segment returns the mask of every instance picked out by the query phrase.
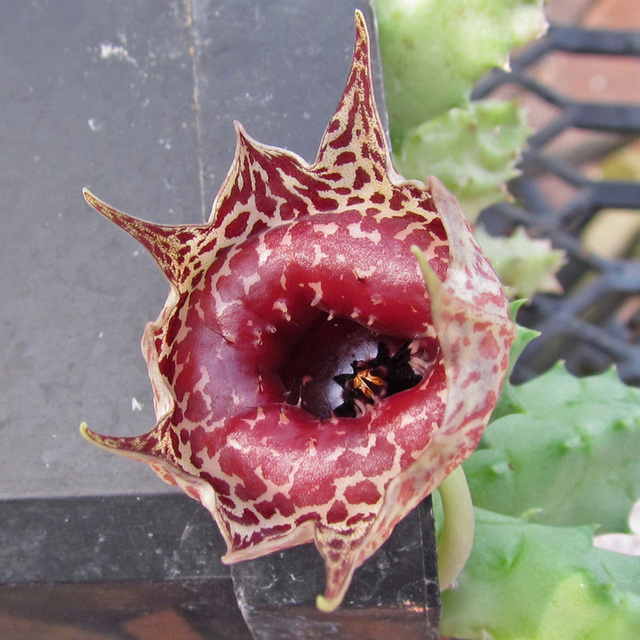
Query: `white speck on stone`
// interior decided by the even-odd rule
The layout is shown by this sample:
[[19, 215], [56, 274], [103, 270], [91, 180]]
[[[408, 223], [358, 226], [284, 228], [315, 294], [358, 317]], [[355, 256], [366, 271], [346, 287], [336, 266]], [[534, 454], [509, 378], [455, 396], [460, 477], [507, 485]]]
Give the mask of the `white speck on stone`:
[[132, 397], [131, 403], [132, 411], [141, 411], [144, 407], [144, 405], [138, 401], [135, 397]]
[[94, 132], [100, 131], [103, 127], [103, 124], [95, 119], [96, 118], [89, 118], [88, 121], [89, 128]]
[[101, 43], [100, 48], [100, 58], [104, 60], [114, 58], [120, 61], [127, 62], [138, 68], [138, 63], [128, 52], [123, 46], [118, 46], [107, 42], [105, 43]]

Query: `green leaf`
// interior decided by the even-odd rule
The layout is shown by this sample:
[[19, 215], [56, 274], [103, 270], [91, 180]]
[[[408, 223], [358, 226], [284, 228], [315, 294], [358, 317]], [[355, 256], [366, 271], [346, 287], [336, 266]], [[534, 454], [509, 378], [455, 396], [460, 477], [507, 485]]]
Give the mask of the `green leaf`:
[[474, 222], [481, 210], [506, 197], [505, 182], [517, 175], [516, 165], [530, 132], [524, 120], [523, 114], [514, 101], [487, 100], [468, 104], [461, 108], [455, 108], [409, 131], [394, 155], [394, 163], [401, 174], [408, 178], [423, 180], [429, 175], [436, 175], [458, 199], [462, 208], [470, 222]]
[[640, 559], [592, 547], [593, 532], [589, 527], [562, 528], [530, 524], [525, 521], [476, 509], [476, 539], [471, 556], [458, 580], [458, 587], [442, 593], [443, 613], [441, 628], [443, 635], [474, 640], [636, 640], [640, 636]]
[[475, 505], [499, 513], [515, 516], [532, 511], [531, 521], [559, 526], [600, 525], [599, 533], [628, 531], [627, 519], [633, 504], [640, 496], [640, 390], [622, 384], [614, 369], [598, 375], [582, 378], [573, 377], [561, 363], [539, 377], [512, 389], [513, 398], [527, 412], [500, 417], [487, 426], [480, 448], [465, 462], [464, 466]]

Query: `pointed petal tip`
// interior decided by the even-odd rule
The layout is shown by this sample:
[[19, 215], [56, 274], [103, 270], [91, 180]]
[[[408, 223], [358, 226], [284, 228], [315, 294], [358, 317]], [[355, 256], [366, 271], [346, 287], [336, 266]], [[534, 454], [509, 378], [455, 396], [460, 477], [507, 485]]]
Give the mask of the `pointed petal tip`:
[[417, 245], [412, 245], [410, 249], [412, 253], [417, 260], [423, 274], [427, 288], [430, 297], [434, 297], [435, 291], [443, 288], [444, 284], [433, 269], [423, 252]]
[[357, 34], [361, 37], [368, 38], [368, 30], [365, 18], [363, 12], [359, 9], [355, 9], [355, 18], [356, 30]]
[[141, 454], [136, 451], [133, 445], [141, 440], [144, 436], [136, 438], [128, 437], [106, 436], [102, 435], [91, 430], [85, 421], [80, 426], [81, 435], [89, 442], [103, 449], [129, 457], [141, 458]]
[[92, 431], [88, 426], [86, 422], [82, 422], [80, 426], [80, 433], [87, 441], [102, 448], [110, 450], [110, 451], [117, 450], [117, 447], [112, 444], [114, 438], [106, 438], [97, 433]]
[[111, 220], [123, 228], [124, 229], [122, 221], [132, 220], [131, 216], [116, 209], [92, 193], [89, 188], [84, 187], [82, 193], [85, 200], [91, 207], [102, 215]]
[[417, 245], [412, 245], [411, 244], [410, 249], [412, 253], [420, 263], [425, 262], [427, 262], [423, 252]]
[[357, 9], [355, 13], [356, 40], [355, 47], [356, 52], [360, 46], [362, 49], [363, 61], [370, 65], [370, 58], [371, 54], [370, 47], [370, 38], [369, 29], [364, 15], [361, 10]]
[[122, 218], [131, 218], [128, 215], [116, 209], [92, 193], [90, 189], [84, 186], [82, 193], [85, 200], [92, 208], [104, 216], [112, 220], [118, 224], [118, 220]]
[[93, 208], [99, 211], [100, 205], [106, 204], [98, 198], [91, 192], [89, 188], [83, 186], [82, 193], [84, 198], [87, 203]]
[[236, 168], [242, 164], [241, 159], [248, 154], [251, 155], [252, 150], [266, 146], [253, 138], [246, 130], [242, 123], [234, 119], [233, 124], [236, 136], [236, 142], [235, 157], [231, 168], [232, 172], [235, 166]]
[[90, 434], [91, 433], [86, 422], [82, 422], [80, 425], [79, 429], [82, 436], [86, 439], [92, 442]]
[[97, 197], [87, 188], [83, 188], [83, 195], [88, 204], [106, 218], [113, 222], [147, 249], [171, 284], [179, 288], [190, 272], [185, 266], [183, 259], [176, 250], [174, 236], [177, 229], [185, 234], [189, 233], [189, 227], [192, 227], [193, 238], [198, 237], [202, 230], [196, 225], [168, 225], [158, 224], [134, 217], [113, 207]]
[[119, 453], [119, 447], [114, 442], [115, 438], [107, 438], [91, 430], [88, 426], [86, 422], [82, 422], [80, 426], [80, 433], [90, 443], [108, 451]]
[[255, 139], [248, 133], [242, 123], [238, 120], [234, 120], [233, 123], [236, 135], [236, 160], [242, 150], [255, 149], [266, 146]]
[[147, 446], [149, 437], [153, 435], [153, 431], [142, 436], [132, 437], [105, 436], [92, 431], [84, 421], [80, 426], [80, 431], [82, 436], [91, 443], [104, 450], [126, 457], [153, 465], [163, 462], [149, 450]]
[[318, 595], [316, 598], [316, 606], [318, 610], [324, 613], [331, 613], [335, 611], [340, 605], [340, 601], [335, 602], [335, 599], [327, 598], [323, 595]]

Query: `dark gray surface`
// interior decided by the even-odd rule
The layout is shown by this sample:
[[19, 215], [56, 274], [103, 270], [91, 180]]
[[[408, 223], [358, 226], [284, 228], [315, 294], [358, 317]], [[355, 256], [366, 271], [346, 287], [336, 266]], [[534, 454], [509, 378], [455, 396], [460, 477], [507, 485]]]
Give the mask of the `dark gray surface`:
[[237, 607], [231, 585], [228, 579], [178, 580], [159, 583], [109, 583], [21, 585], [0, 586], [0, 637], [7, 640], [46, 640], [70, 638], [77, 640], [222, 640], [253, 640]]
[[124, 496], [14, 500], [0, 501], [0, 584], [27, 583], [139, 581], [156, 582], [177, 579], [185, 580], [229, 578], [229, 568], [221, 563], [220, 556], [225, 552], [225, 545], [209, 513], [193, 500], [180, 493], [169, 495]]
[[433, 516], [429, 499], [402, 521], [377, 554], [357, 570], [342, 607], [333, 614], [321, 614], [314, 606], [315, 596], [324, 590], [323, 562], [313, 545], [305, 545], [229, 567], [219, 562], [225, 545], [208, 513], [184, 494], [164, 495], [59, 498], [0, 501], [0, 638], [50, 639], [58, 625], [72, 626], [78, 633], [98, 632], [129, 640], [128, 628], [143, 619], [154, 626], [156, 640], [174, 640], [181, 635], [162, 625], [166, 616], [197, 634], [188, 638], [241, 640], [250, 637], [235, 601], [232, 574], [239, 604], [257, 640], [325, 640], [385, 640], [400, 633], [404, 640], [438, 640], [439, 607]]
[[134, 241], [88, 208], [81, 198], [81, 187], [88, 186], [109, 203], [140, 217], [168, 223], [196, 222], [207, 218], [211, 203], [231, 163], [235, 143], [232, 120], [241, 120], [250, 135], [266, 143], [285, 146], [312, 162], [323, 131], [338, 102], [346, 80], [354, 39], [353, 7], [367, 3], [340, 0], [250, 1], [91, 0], [79, 3], [68, 0], [21, 2], [1, 0], [0, 45], [0, 260], [0, 498], [151, 493], [168, 490], [145, 466], [99, 451], [81, 439], [77, 427], [84, 420], [96, 431], [119, 435], [144, 433], [154, 425], [151, 391], [138, 345], [146, 322], [157, 317], [168, 291], [161, 273]]
[[46, 640], [71, 637], [86, 640], [132, 640], [152, 637], [156, 640], [196, 639], [209, 640], [249, 640], [251, 636], [237, 606], [229, 571], [219, 560], [225, 544], [207, 511], [184, 494], [160, 495], [0, 500], [0, 638], [15, 640]]
[[435, 548], [435, 532], [431, 499], [428, 498], [399, 524], [385, 544], [355, 572], [353, 581], [340, 608], [331, 615], [320, 613], [315, 606], [316, 595], [324, 591], [325, 578], [323, 565], [315, 548], [307, 545], [272, 554], [251, 562], [230, 566], [239, 605], [257, 640], [324, 640], [328, 638], [339, 640], [386, 640], [398, 636], [405, 640], [439, 640], [440, 605]]

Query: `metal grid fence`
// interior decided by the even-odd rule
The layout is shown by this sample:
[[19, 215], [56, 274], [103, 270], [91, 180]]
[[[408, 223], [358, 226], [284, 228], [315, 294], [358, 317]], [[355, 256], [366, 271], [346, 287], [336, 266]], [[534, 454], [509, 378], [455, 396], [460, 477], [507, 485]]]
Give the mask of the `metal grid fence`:
[[[518, 225], [524, 225], [532, 236], [549, 238], [554, 246], [567, 252], [567, 262], [557, 276], [565, 292], [561, 295], [537, 294], [518, 317], [519, 323], [541, 331], [541, 337], [521, 357], [514, 373], [514, 382], [522, 381], [541, 373], [559, 359], [564, 359], [570, 371], [579, 375], [600, 371], [613, 363], [617, 364], [620, 377], [629, 384], [640, 385], [640, 242], [640, 236], [628, 238], [624, 251], [611, 257], [585, 247], [584, 230], [598, 218], [613, 210], [628, 210], [631, 215], [640, 217], [640, 182], [636, 180], [608, 180], [595, 177], [585, 169], [589, 163], [601, 161], [635, 141], [640, 135], [640, 82], [637, 87], [637, 104], [585, 102], [568, 97], [561, 90], [541, 83], [536, 77], [536, 65], [559, 52], [580, 56], [613, 56], [636, 59], [640, 67], [640, 32], [593, 30], [552, 25], [545, 36], [511, 61], [512, 73], [497, 70], [484, 79], [474, 91], [474, 98], [481, 98], [498, 91], [515, 89], [550, 108], [555, 114], [531, 138], [521, 163], [522, 174], [508, 185], [514, 201], [494, 205], [482, 213], [482, 221], [491, 233], [505, 235]], [[562, 147], [567, 133], [577, 131], [594, 137], [571, 151]], [[552, 196], [553, 184], [572, 194], [559, 206]]]

